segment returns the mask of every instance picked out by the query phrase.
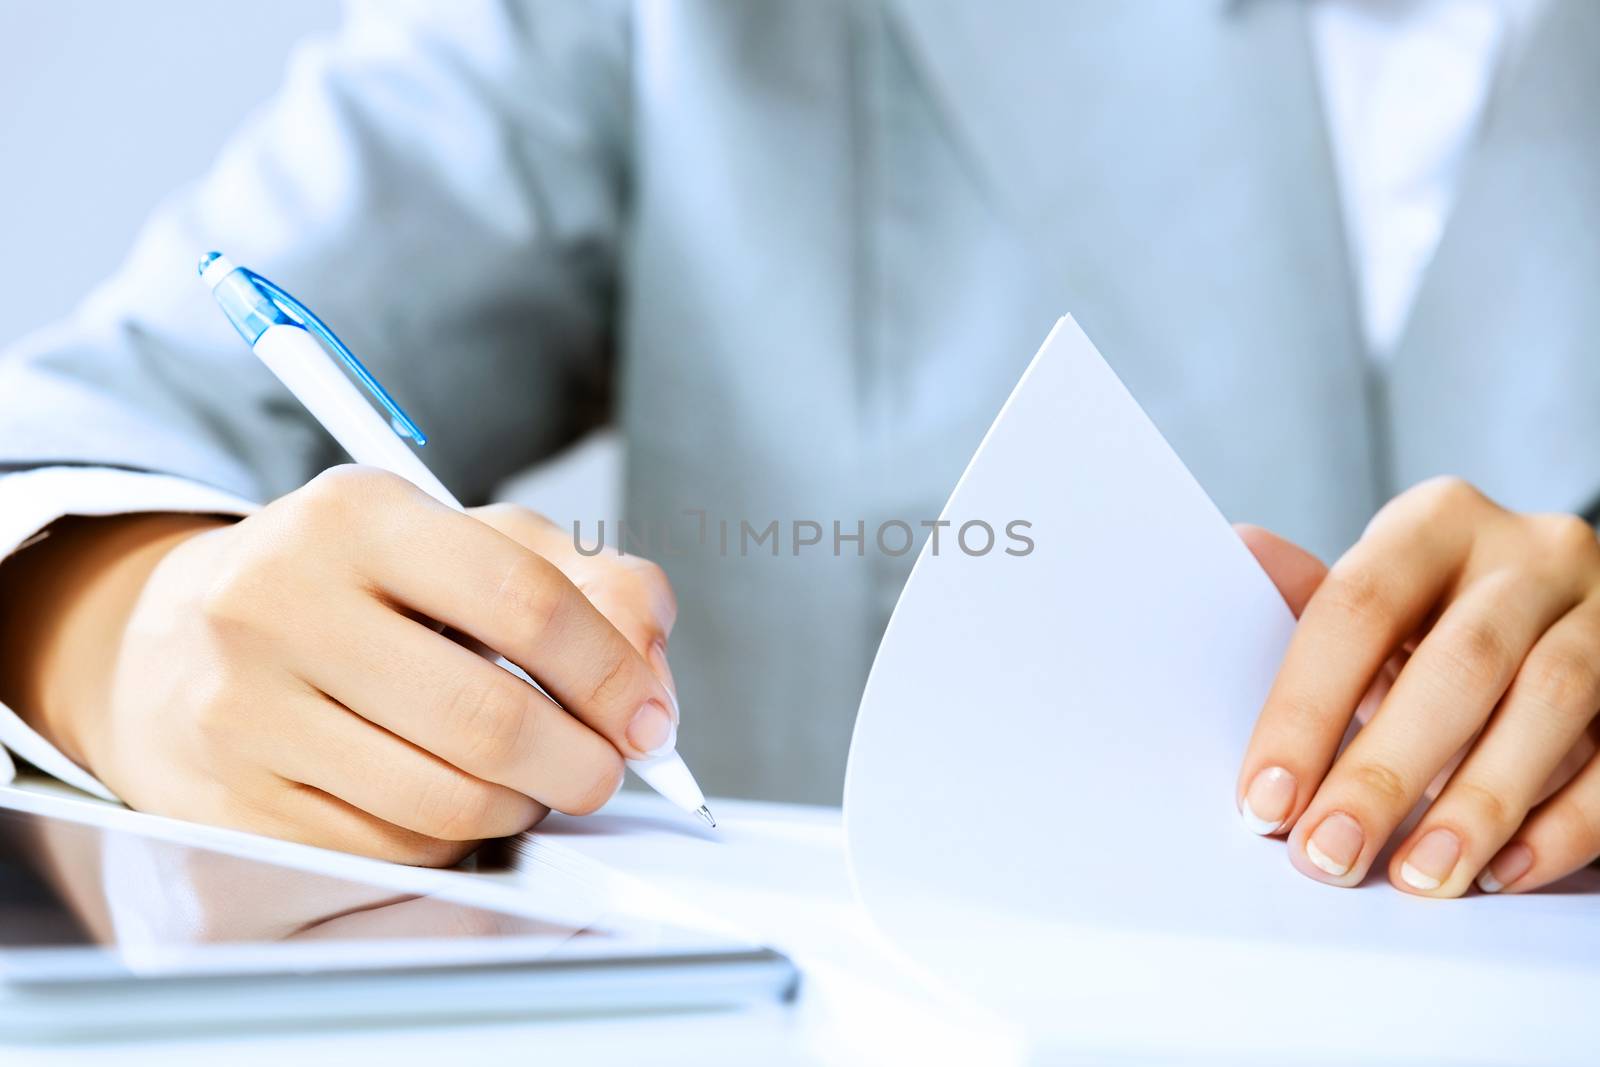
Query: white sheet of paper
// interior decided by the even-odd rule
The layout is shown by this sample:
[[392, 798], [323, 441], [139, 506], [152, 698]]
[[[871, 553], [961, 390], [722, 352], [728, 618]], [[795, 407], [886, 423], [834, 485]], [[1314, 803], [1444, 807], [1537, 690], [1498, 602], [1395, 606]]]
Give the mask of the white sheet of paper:
[[[997, 419], [943, 512], [951, 524], [936, 556], [926, 546], [895, 611], [870, 675], [852, 744], [844, 805], [849, 853], [859, 896], [888, 937], [935, 975], [1023, 1018], [1050, 1042], [1173, 1050], [1228, 1049], [1272, 1063], [1379, 1053], [1398, 1062], [1593, 1063], [1600, 1059], [1600, 878], [1585, 874], [1550, 894], [1429, 901], [1398, 893], [1377, 874], [1355, 891], [1324, 887], [1291, 870], [1281, 841], [1259, 839], [1242, 828], [1232, 802], [1237, 765], [1294, 623], [1270, 580], [1071, 318], [1057, 324]], [[1036, 547], [1028, 556], [963, 554], [950, 535], [971, 519], [999, 528], [1028, 520]]]

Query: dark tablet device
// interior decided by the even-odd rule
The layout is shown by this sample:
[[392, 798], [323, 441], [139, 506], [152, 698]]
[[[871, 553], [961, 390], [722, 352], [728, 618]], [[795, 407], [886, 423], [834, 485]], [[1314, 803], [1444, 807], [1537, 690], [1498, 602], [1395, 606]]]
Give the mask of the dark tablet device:
[[0, 1041], [44, 1040], [291, 1023], [370, 1023], [729, 1008], [792, 996], [798, 975], [787, 959], [769, 949], [660, 923], [629, 921], [609, 907], [592, 870], [558, 853], [538, 856], [515, 882], [404, 867], [208, 828], [195, 828], [10, 788], [0, 788]]

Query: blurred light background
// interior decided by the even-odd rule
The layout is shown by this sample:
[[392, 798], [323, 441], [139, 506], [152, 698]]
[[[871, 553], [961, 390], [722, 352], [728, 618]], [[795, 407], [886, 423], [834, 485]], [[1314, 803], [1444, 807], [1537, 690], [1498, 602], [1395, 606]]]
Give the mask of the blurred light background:
[[203, 171], [228, 132], [278, 85], [290, 47], [301, 37], [337, 24], [338, 0], [280, 0], [248, 6], [211, 0], [0, 0], [0, 238], [0, 276], [6, 283], [0, 302], [0, 345], [60, 316], [118, 264], [144, 216], [162, 197]]
[[[339, 0], [273, 0], [266, 4], [219, 0], [0, 0], [0, 281], [0, 347], [69, 312], [80, 297], [118, 265], [144, 217], [160, 200], [203, 172], [228, 133], [278, 86], [290, 49], [300, 38], [338, 25]], [[504, 495], [531, 504], [560, 521], [618, 516], [618, 450], [603, 434], [507, 488]]]

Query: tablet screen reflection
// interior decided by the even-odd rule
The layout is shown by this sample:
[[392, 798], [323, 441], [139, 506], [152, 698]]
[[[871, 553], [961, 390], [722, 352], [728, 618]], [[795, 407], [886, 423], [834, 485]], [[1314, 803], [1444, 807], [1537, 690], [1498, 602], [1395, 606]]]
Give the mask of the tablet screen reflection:
[[0, 948], [102, 945], [127, 952], [184, 946], [286, 942], [385, 942], [442, 939], [509, 938], [560, 941], [580, 932], [582, 927], [479, 907], [435, 895], [421, 895], [117, 830], [0, 809]]

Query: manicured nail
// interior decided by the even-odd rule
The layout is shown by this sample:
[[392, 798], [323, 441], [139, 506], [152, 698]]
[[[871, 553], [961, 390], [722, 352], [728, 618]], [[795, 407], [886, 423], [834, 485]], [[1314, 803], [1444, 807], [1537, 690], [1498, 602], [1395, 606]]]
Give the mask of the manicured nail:
[[671, 703], [675, 722], [681, 719], [675, 688], [675, 682], [667, 660], [665, 643], [658, 639], [649, 646], [648, 655], [652, 668], [665, 687]]
[[1354, 818], [1342, 812], [1335, 812], [1324, 819], [1307, 841], [1305, 847], [1306, 856], [1316, 867], [1335, 878], [1341, 877], [1348, 873], [1361, 852], [1364, 840], [1363, 830]]
[[1528, 846], [1518, 843], [1504, 848], [1481, 873], [1477, 880], [1477, 887], [1485, 893], [1497, 893], [1526, 874], [1533, 864], [1533, 853]]
[[1248, 829], [1257, 834], [1270, 835], [1278, 831], [1289, 814], [1295, 795], [1296, 788], [1294, 776], [1281, 767], [1273, 766], [1259, 771], [1252, 780], [1241, 802], [1241, 817]]
[[626, 737], [632, 747], [647, 757], [659, 756], [671, 751], [675, 742], [676, 727], [671, 714], [662, 704], [654, 699], [643, 704], [633, 717], [626, 730]]
[[1442, 828], [1435, 828], [1419, 839], [1401, 865], [1401, 879], [1412, 888], [1422, 891], [1432, 891], [1448, 880], [1460, 857], [1461, 843], [1455, 832]]

